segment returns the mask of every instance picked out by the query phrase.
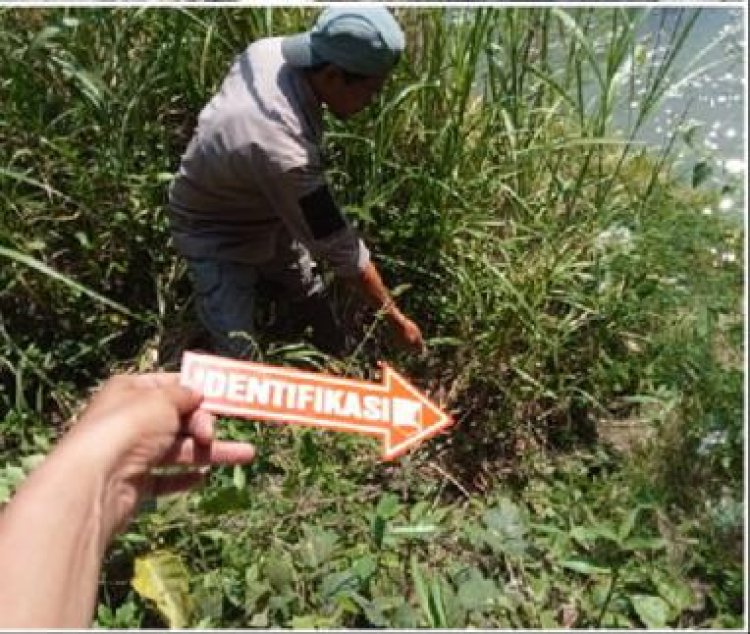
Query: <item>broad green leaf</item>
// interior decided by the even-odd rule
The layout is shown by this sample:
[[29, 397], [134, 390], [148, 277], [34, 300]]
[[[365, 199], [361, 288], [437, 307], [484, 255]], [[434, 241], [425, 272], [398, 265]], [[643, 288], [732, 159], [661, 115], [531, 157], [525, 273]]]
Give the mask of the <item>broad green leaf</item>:
[[389, 519], [395, 516], [398, 512], [401, 506], [398, 496], [392, 493], [386, 493], [379, 501], [376, 510], [377, 515], [385, 519]]
[[304, 563], [311, 568], [318, 568], [323, 563], [329, 560], [333, 554], [339, 537], [334, 532], [324, 529], [305, 525], [303, 529], [305, 533], [305, 537], [300, 548], [300, 553]]
[[477, 548], [483, 545], [485, 541], [484, 537], [486, 530], [470, 521], [468, 520], [460, 527], [472, 548]]
[[21, 467], [17, 465], [7, 465], [4, 470], [3, 479], [9, 486], [14, 488], [20, 485], [26, 477], [26, 471]]
[[419, 625], [419, 620], [418, 613], [408, 603], [404, 602], [395, 609], [392, 618], [392, 627], [402, 629], [416, 629]]
[[387, 621], [380, 606], [375, 602], [367, 599], [356, 592], [352, 592], [350, 596], [353, 601], [359, 606], [367, 619], [370, 625], [381, 628], [388, 625]]
[[497, 598], [499, 591], [494, 581], [485, 578], [480, 571], [476, 569], [472, 569], [469, 574], [469, 578], [458, 586], [458, 597], [462, 606], [469, 610], [478, 610], [490, 608]]
[[270, 556], [264, 565], [264, 574], [273, 588], [277, 591], [281, 591], [285, 590], [291, 586], [294, 578], [294, 570], [291, 564], [284, 558], [277, 553]]
[[618, 612], [608, 612], [604, 617], [601, 624], [602, 629], [610, 628], [615, 629], [633, 629], [637, 628], [637, 623], [634, 622], [625, 615]]
[[258, 605], [261, 598], [266, 594], [271, 592], [271, 586], [260, 578], [260, 568], [258, 563], [254, 563], [245, 570], [245, 587], [244, 608], [246, 612], [250, 614], [255, 613], [258, 609]]
[[369, 579], [377, 570], [378, 566], [376, 559], [370, 555], [366, 555], [353, 562], [351, 569], [354, 574], [362, 581]]
[[508, 499], [504, 497], [495, 507], [486, 511], [483, 517], [487, 529], [484, 535], [484, 539], [493, 550], [514, 555], [522, 555], [526, 548], [526, 541], [524, 537], [527, 531], [527, 524], [518, 506]]
[[674, 609], [676, 613], [674, 616], [691, 607], [695, 601], [695, 595], [691, 587], [680, 578], [670, 577], [665, 574], [660, 572], [652, 573], [652, 579], [659, 595], [669, 603]]
[[[193, 580], [193, 603], [195, 607], [195, 614], [201, 616], [203, 620], [208, 619], [208, 625], [203, 624], [202, 628], [209, 627], [211, 623], [220, 623], [222, 615], [223, 593], [223, 579], [222, 572], [218, 569], [213, 569], [200, 577]], [[196, 627], [201, 627], [200, 623], [196, 623]]]
[[189, 574], [181, 558], [176, 554], [169, 551], [157, 551], [135, 559], [134, 574], [130, 584], [139, 595], [154, 602], [159, 612], [164, 618], [169, 628], [183, 628], [189, 626], [192, 610], [192, 601], [189, 591]]
[[643, 623], [650, 629], [662, 629], [666, 627], [669, 613], [669, 607], [665, 601], [659, 597], [655, 596], [638, 594], [630, 596], [630, 600], [636, 613]]
[[340, 572], [335, 572], [324, 577], [321, 586], [321, 595], [325, 598], [329, 598], [334, 597], [340, 594], [344, 594], [348, 595], [357, 590], [359, 586], [359, 581], [356, 576], [351, 570]]

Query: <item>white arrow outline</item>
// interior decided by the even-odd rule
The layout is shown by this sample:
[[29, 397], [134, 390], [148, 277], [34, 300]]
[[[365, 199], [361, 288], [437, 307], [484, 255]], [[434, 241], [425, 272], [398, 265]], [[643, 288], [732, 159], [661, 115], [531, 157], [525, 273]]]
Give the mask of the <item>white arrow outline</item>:
[[394, 445], [392, 438], [397, 432], [393, 419], [381, 426], [335, 421], [308, 416], [303, 414], [281, 413], [250, 407], [237, 407], [218, 401], [209, 399], [203, 400], [202, 407], [217, 414], [232, 414], [242, 417], [254, 417], [286, 423], [291, 421], [304, 425], [327, 428], [336, 431], [348, 431], [383, 437], [383, 447], [382, 460], [391, 460], [401, 455], [425, 439], [434, 435], [453, 424], [452, 418], [436, 406], [423, 394], [417, 390], [401, 375], [385, 363], [380, 363], [383, 375], [380, 383], [336, 377], [317, 373], [260, 364], [248, 361], [241, 361], [207, 354], [185, 351], [183, 355], [180, 383], [187, 387], [192, 387], [188, 380], [192, 375], [192, 368], [195, 361], [203, 361], [210, 366], [246, 373], [250, 370], [266, 376], [280, 376], [284, 378], [301, 381], [328, 383], [342, 388], [357, 387], [372, 392], [391, 395], [394, 380], [418, 402], [421, 407], [430, 409], [438, 418], [436, 422], [415, 434], [407, 435], [406, 439]]

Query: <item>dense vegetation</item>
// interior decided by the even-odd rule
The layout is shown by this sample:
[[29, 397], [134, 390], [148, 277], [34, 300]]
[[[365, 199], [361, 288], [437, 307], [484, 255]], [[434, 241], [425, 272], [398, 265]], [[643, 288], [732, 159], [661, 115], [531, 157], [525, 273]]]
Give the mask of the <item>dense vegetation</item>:
[[[506, 9], [455, 11], [401, 9], [410, 50], [376, 107], [347, 126], [330, 120], [327, 147], [336, 194], [348, 207], [405, 308], [424, 327], [430, 353], [418, 358], [397, 350], [377, 316], [362, 310], [346, 289], [334, 286], [335, 306], [350, 319], [351, 355], [329, 360], [301, 342], [258, 341], [258, 359], [375, 379], [378, 359], [386, 359], [450, 412], [458, 422], [452, 431], [393, 464], [380, 464], [372, 440], [224, 419], [221, 434], [256, 442], [260, 456], [250, 468], [217, 471], [203, 490], [150, 505], [113, 547], [103, 572], [97, 622], [102, 627], [177, 625], [212, 627], [290, 626], [513, 627], [740, 627], [743, 617], [743, 228], [737, 220], [700, 211], [715, 206], [720, 193], [676, 178], [671, 152], [698, 134], [686, 125], [656, 154], [630, 142], [669, 86], [673, 54], [649, 65], [633, 30], [643, 11], [623, 9]], [[254, 38], [300, 30], [312, 14], [300, 9], [43, 10], [0, 8], [0, 412], [0, 505], [50, 446], [96, 383], [113, 372], [175, 367], [178, 352], [196, 333], [184, 267], [168, 243], [164, 192], [200, 110], [236, 53]], [[628, 129], [618, 136], [611, 126], [616, 103], [632, 97], [635, 76], [647, 87]], [[693, 25], [688, 12], [664, 36], [676, 53]]]

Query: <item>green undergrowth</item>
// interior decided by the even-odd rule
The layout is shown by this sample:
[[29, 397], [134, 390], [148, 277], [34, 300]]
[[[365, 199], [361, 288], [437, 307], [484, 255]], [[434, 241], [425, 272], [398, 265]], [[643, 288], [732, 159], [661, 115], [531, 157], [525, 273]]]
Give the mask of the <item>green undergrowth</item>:
[[[301, 342], [258, 340], [257, 359], [376, 380], [378, 359], [390, 362], [455, 418], [455, 427], [394, 463], [379, 463], [377, 443], [343, 435], [223, 419], [220, 435], [254, 441], [259, 455], [250, 467], [218, 470], [199, 492], [147, 504], [129, 531], [112, 546], [102, 574], [96, 624], [102, 627], [590, 627], [740, 627], [744, 616], [743, 228], [737, 217], [704, 213], [741, 182], [720, 193], [679, 179], [670, 156], [682, 144], [696, 144], [696, 128], [678, 126], [667, 148], [649, 150], [629, 141], [670, 85], [673, 58], [647, 71], [627, 61], [644, 53], [632, 35], [643, 11], [619, 8], [444, 11], [400, 9], [410, 48], [375, 109], [346, 124], [330, 120], [326, 146], [333, 188], [364, 236], [404, 310], [422, 326], [430, 352], [419, 358], [398, 350], [378, 316], [363, 310], [345, 287], [333, 283], [332, 299], [346, 321], [351, 353], [330, 360]], [[176, 368], [181, 350], [199, 341], [184, 267], [169, 243], [164, 206], [166, 188], [201, 108], [235, 55], [253, 38], [299, 30], [310, 15], [302, 9], [56, 10], [0, 8], [0, 64], [8, 71], [0, 83], [0, 441], [0, 505], [48, 450], [95, 384], [113, 372]], [[614, 102], [631, 98], [633, 72], [648, 78], [632, 130], [619, 137], [610, 131]], [[694, 14], [687, 10], [667, 38], [675, 49], [689, 33]]]

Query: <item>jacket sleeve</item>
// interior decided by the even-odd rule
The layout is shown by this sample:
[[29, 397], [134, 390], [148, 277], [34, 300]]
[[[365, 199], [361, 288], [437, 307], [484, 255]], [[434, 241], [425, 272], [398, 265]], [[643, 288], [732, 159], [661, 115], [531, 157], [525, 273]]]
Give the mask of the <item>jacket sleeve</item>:
[[370, 260], [369, 251], [332, 197], [321, 170], [307, 167], [296, 167], [282, 171], [273, 170], [266, 174], [262, 184], [266, 197], [293, 237], [303, 243], [313, 255], [323, 258], [330, 264], [337, 275], [343, 277], [354, 277], [367, 266]]

